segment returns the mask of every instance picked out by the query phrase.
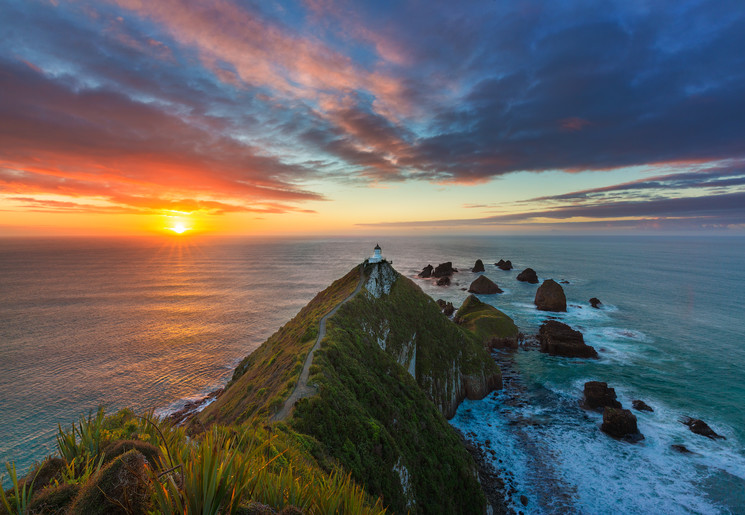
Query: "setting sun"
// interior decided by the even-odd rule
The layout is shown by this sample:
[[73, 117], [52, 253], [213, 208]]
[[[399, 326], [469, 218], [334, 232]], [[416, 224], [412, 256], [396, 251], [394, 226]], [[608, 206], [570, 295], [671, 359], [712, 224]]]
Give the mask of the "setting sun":
[[177, 234], [182, 234], [190, 229], [191, 228], [187, 227], [182, 223], [177, 223], [173, 226], [168, 228], [168, 230], [172, 231]]

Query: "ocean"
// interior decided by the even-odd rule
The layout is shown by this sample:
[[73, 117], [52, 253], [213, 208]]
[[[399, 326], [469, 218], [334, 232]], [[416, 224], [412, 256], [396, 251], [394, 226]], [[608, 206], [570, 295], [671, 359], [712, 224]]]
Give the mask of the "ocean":
[[[512, 317], [529, 340], [547, 316], [532, 305], [537, 286], [516, 282], [515, 275], [528, 266], [536, 270], [540, 279], [562, 280], [570, 308], [556, 317], [584, 333], [585, 341], [599, 351], [598, 361], [552, 357], [531, 349], [493, 354], [504, 370], [505, 388], [480, 401], [465, 401], [450, 423], [488, 449], [507, 486], [509, 503], [524, 513], [745, 513], [745, 325], [741, 314], [745, 284], [745, 239], [736, 237], [423, 236], [415, 237], [300, 239], [217, 239], [201, 238], [127, 239], [0, 239], [0, 462], [14, 459], [21, 470], [54, 451], [55, 430], [104, 405], [109, 412], [124, 407], [167, 414], [225, 384], [237, 362], [296, 314], [315, 294], [371, 254], [376, 241], [399, 272], [414, 279], [430, 296], [460, 304], [467, 295], [463, 289], [477, 276], [469, 271], [476, 259], [483, 259], [487, 274], [505, 293], [481, 297]], [[633, 399], [641, 399], [654, 408], [654, 413], [635, 412], [644, 440], [636, 445], [614, 440], [598, 430], [602, 416], [579, 408], [584, 381], [607, 381], [627, 409]], [[415, 277], [423, 266], [447, 261], [460, 270], [448, 288]], [[691, 433], [679, 420], [685, 415], [703, 419], [727, 440], [713, 440]], [[515, 270], [505, 272], [492, 265], [501, 258], [512, 260]], [[683, 455], [670, 447], [684, 444], [692, 453]], [[601, 310], [589, 307], [590, 297], [602, 300]]]

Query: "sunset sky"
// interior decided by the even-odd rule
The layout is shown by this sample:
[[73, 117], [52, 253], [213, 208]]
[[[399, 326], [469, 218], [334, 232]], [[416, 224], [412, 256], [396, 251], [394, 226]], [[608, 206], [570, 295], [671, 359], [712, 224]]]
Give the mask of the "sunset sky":
[[1, 0], [0, 11], [0, 235], [99, 234], [145, 234], [174, 228], [216, 234], [387, 234], [414, 232], [708, 232], [745, 233], [745, 2], [719, 1], [408, 1], [95, 0]]

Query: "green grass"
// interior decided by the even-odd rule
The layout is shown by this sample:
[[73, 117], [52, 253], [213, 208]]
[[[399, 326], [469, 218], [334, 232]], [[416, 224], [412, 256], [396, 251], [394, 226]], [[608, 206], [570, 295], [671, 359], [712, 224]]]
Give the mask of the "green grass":
[[292, 319], [240, 363], [224, 393], [198, 416], [197, 427], [206, 426], [213, 423], [225, 424], [240, 423], [250, 419], [255, 416], [264, 417], [272, 415], [290, 394], [297, 383], [305, 358], [315, 342], [320, 319], [353, 292], [359, 282], [359, 269], [355, 268], [321, 292]]
[[516, 339], [519, 331], [513, 320], [508, 316], [496, 308], [480, 301], [476, 296], [470, 295], [464, 302], [455, 314], [454, 319], [464, 328], [472, 332], [482, 344], [488, 345], [494, 340]]

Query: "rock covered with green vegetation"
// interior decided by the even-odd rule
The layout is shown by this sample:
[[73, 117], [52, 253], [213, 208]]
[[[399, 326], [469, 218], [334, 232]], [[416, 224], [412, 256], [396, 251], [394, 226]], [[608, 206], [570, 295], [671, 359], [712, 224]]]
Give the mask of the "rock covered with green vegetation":
[[489, 348], [511, 348], [516, 349], [518, 345], [519, 330], [511, 318], [496, 308], [479, 300], [475, 295], [469, 295], [457, 311], [454, 318], [455, 322], [476, 335], [483, 345]]

